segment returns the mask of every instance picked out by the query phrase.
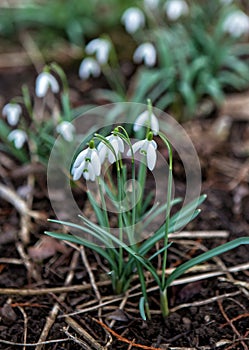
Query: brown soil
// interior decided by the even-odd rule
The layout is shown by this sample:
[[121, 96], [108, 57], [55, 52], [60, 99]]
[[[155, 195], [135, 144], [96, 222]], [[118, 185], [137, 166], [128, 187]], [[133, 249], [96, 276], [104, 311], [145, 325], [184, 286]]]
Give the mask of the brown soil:
[[[36, 219], [26, 217], [26, 222], [20, 221], [20, 216], [16, 209], [6, 201], [1, 200], [0, 207], [0, 349], [41, 349], [44, 341], [43, 349], [59, 350], [64, 349], [195, 349], [249, 349], [249, 279], [248, 266], [249, 246], [242, 246], [204, 264], [204, 271], [195, 271], [184, 276], [190, 278], [196, 275], [196, 280], [172, 286], [169, 291], [171, 315], [164, 321], [159, 314], [158, 291], [148, 275], [149, 294], [152, 313], [152, 321], [142, 321], [138, 311], [139, 287], [137, 278], [133, 282], [131, 288], [125, 296], [114, 296], [107, 275], [105, 262], [90, 251], [85, 251], [87, 260], [82, 258], [82, 252], [61, 242], [50, 240], [43, 234], [44, 230], [52, 229], [46, 218], [53, 215], [47, 195], [45, 171], [35, 167], [24, 168], [2, 153], [0, 170], [1, 182], [14, 190], [27, 190], [27, 179], [30, 174], [34, 174], [35, 180], [32, 209], [44, 214], [45, 218]], [[177, 239], [169, 253], [168, 262], [169, 268], [175, 266], [198, 253], [240, 236], [248, 236], [249, 220], [248, 151], [249, 118], [238, 118], [235, 113], [231, 118], [231, 124], [225, 136], [214, 136], [213, 132], [223, 115], [216, 115], [209, 118], [193, 120], [184, 125], [195, 145], [200, 158], [203, 175], [203, 192], [209, 196], [202, 206], [202, 214], [193, 222], [186, 229], [189, 233], [197, 231], [227, 233], [223, 238], [201, 238]], [[20, 240], [20, 227], [28, 228], [32, 240], [26, 246]], [[75, 105], [80, 105], [82, 93], [77, 85], [71, 91]], [[176, 166], [175, 172], [179, 193], [184, 186], [181, 182], [181, 171]], [[202, 278], [201, 274], [219, 270], [220, 276]], [[5, 103], [8, 99], [15, 92], [4, 90], [1, 101]], [[89, 277], [89, 271], [93, 274], [96, 284]], [[234, 266], [234, 272], [227, 271]], [[105, 304], [98, 309], [100, 303]]]

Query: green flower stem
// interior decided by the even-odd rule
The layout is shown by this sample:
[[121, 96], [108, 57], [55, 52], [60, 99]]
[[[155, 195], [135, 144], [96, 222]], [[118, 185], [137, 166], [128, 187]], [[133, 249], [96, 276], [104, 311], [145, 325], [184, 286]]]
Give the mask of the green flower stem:
[[148, 319], [151, 319], [150, 309], [149, 306], [147, 292], [145, 280], [142, 266], [140, 262], [138, 261], [136, 261], [137, 269], [141, 285], [141, 288], [145, 303], [145, 312]]
[[[172, 181], [173, 173], [172, 175], [173, 167], [173, 159], [172, 150], [171, 146], [169, 142], [163, 134], [159, 133], [160, 138], [161, 138], [167, 147], [169, 156], [169, 171], [168, 180], [167, 197], [166, 218], [165, 226], [164, 243], [164, 247], [168, 245], [168, 235], [169, 231], [170, 215], [171, 205], [172, 185]], [[168, 312], [168, 302], [167, 300], [166, 281], [165, 273], [167, 261], [167, 249], [165, 249], [163, 255], [162, 270], [161, 291], [161, 295], [160, 300], [161, 310], [164, 317], [167, 316]]]
[[167, 292], [167, 288], [162, 289], [164, 290], [160, 290], [160, 306], [162, 314], [162, 315], [164, 318], [168, 316], [169, 314], [168, 301]]
[[142, 209], [143, 199], [143, 195], [145, 187], [146, 177], [147, 169], [146, 160], [146, 156], [144, 155], [142, 160], [140, 163], [139, 171], [138, 176], [138, 182], [140, 186], [140, 191], [141, 195], [137, 204], [136, 217], [137, 218], [139, 219], [142, 213], [141, 211]]
[[98, 184], [100, 196], [101, 201], [102, 211], [105, 223], [106, 229], [107, 227], [109, 231], [110, 226], [109, 225], [109, 220], [108, 216], [107, 211], [106, 203], [103, 191], [102, 185], [99, 176], [98, 179]]
[[[116, 163], [117, 167], [117, 175], [118, 195], [118, 201], [119, 205], [118, 216], [119, 238], [120, 241], [123, 242], [123, 218], [121, 205], [123, 194], [123, 186], [121, 178], [121, 174], [119, 161], [117, 159]], [[122, 273], [123, 263], [123, 248], [121, 245], [119, 248], [119, 263], [118, 261], [119, 269], [119, 277]]]

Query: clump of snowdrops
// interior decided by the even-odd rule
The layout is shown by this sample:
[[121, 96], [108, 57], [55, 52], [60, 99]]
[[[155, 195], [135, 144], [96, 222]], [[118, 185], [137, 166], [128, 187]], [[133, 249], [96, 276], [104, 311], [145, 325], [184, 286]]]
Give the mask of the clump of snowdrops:
[[[173, 215], [171, 215], [172, 207], [181, 202], [180, 198], [173, 199], [173, 151], [171, 143], [165, 134], [160, 131], [160, 124], [152, 109], [151, 102], [148, 100], [148, 107], [139, 115], [133, 125], [133, 130], [123, 125], [116, 125], [112, 131], [107, 133], [105, 128], [93, 134], [88, 143], [77, 155], [71, 165], [71, 178], [72, 182], [85, 181], [88, 198], [97, 219], [95, 223], [83, 214], [79, 216], [81, 223], [76, 223], [58, 220], [49, 220], [64, 225], [71, 233], [45, 232], [50, 236], [82, 245], [91, 249], [97, 253], [108, 263], [110, 270], [109, 275], [111, 279], [114, 292], [119, 294], [124, 292], [129, 288], [133, 275], [138, 275], [141, 287], [142, 296], [139, 303], [140, 313], [143, 319], [150, 318], [150, 309], [145, 276], [145, 271], [149, 272], [158, 286], [160, 294], [160, 306], [163, 317], [167, 316], [169, 312], [167, 291], [172, 282], [193, 266], [235, 247], [241, 244], [249, 244], [249, 238], [240, 238], [213, 249], [185, 262], [174, 270], [170, 275], [166, 275], [168, 249], [170, 248], [169, 233], [178, 231], [199, 214], [198, 206], [207, 198], [203, 195], [187, 204]], [[164, 173], [166, 193], [163, 203], [153, 203], [153, 189], [148, 193], [148, 179], [156, 167], [159, 141], [161, 146], [166, 149], [168, 166]], [[164, 212], [164, 219], [159, 228], [151, 231], [151, 222], [159, 219]], [[160, 273], [156, 264], [157, 256], [161, 256], [162, 268]], [[144, 136], [134, 142], [132, 138], [133, 133]], [[93, 183], [95, 191], [90, 190]]]
[[68, 86], [67, 79], [64, 72], [59, 65], [53, 63], [44, 67], [43, 71], [37, 76], [35, 83], [35, 95], [31, 94], [27, 86], [23, 84], [21, 96], [13, 98], [3, 107], [2, 112], [3, 117], [0, 121], [0, 127], [1, 149], [6, 152], [17, 158], [20, 162], [25, 163], [32, 161], [37, 161], [45, 165], [47, 164], [48, 158], [56, 138], [60, 134], [65, 144], [69, 144], [73, 140], [75, 129], [71, 122], [73, 118], [73, 112], [70, 106]]

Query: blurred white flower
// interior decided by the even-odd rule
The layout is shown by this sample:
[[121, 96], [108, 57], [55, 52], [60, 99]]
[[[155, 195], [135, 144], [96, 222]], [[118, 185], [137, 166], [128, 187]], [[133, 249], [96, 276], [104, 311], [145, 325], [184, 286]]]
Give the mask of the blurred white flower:
[[118, 157], [119, 152], [122, 153], [124, 152], [124, 144], [123, 140], [119, 136], [114, 134], [107, 136], [106, 139], [111, 145], [113, 147], [115, 154], [116, 155], [114, 155], [112, 151], [105, 143], [101, 141], [97, 147], [98, 152], [101, 163], [103, 163], [104, 162], [106, 157], [108, 157], [108, 160], [111, 164], [115, 162], [116, 158], [116, 157]]
[[155, 46], [150, 43], [144, 43], [140, 45], [139, 45], [135, 51], [133, 57], [134, 62], [137, 63], [141, 63], [143, 60], [145, 64], [145, 65], [149, 67], [155, 66], [156, 62], [156, 51]]
[[127, 32], [131, 34], [136, 32], [139, 28], [143, 28], [145, 24], [145, 18], [143, 13], [139, 8], [133, 7], [129, 7], [123, 14], [121, 20], [124, 25]]
[[15, 103], [7, 103], [3, 108], [2, 112], [3, 116], [6, 116], [7, 118], [8, 123], [12, 126], [14, 126], [18, 123], [20, 116], [22, 112], [21, 106], [19, 104]]
[[48, 91], [49, 87], [50, 87], [52, 92], [54, 93], [58, 93], [59, 91], [59, 85], [57, 81], [54, 76], [47, 72], [43, 72], [39, 74], [36, 80], [36, 84], [35, 91], [37, 97], [44, 97]]
[[[136, 142], [132, 147], [133, 148], [133, 152], [135, 153], [139, 150], [141, 154], [146, 156], [147, 165], [150, 170], [152, 171], [154, 168], [156, 163], [157, 157], [156, 151], [157, 147], [157, 145], [155, 141], [153, 140], [149, 140], [146, 138], [145, 140], [141, 140]], [[127, 153], [127, 156], [131, 156], [131, 151], [130, 149]]]
[[249, 33], [249, 17], [242, 11], [240, 9], [229, 14], [226, 18], [223, 24], [223, 30], [228, 33], [232, 36], [236, 38]]
[[159, 4], [159, 0], [144, 0], [144, 4], [145, 8], [150, 9], [148, 10], [153, 10], [157, 8]]
[[111, 47], [111, 45], [109, 41], [105, 39], [99, 38], [98, 38], [89, 42], [86, 47], [85, 50], [87, 54], [91, 55], [96, 53], [96, 58], [100, 65], [105, 64], [106, 64], [109, 58], [109, 54]]
[[159, 131], [159, 123], [157, 117], [153, 114], [155, 113], [149, 113], [149, 111], [147, 110], [143, 112], [137, 117], [137, 118], [134, 123], [134, 127], [133, 128], [135, 132], [136, 132], [142, 128], [143, 126], [147, 126], [148, 127], [153, 131], [154, 135], [157, 135]]
[[69, 142], [73, 141], [75, 130], [75, 129], [74, 125], [67, 121], [64, 121], [57, 125], [56, 130], [59, 134], [61, 134], [64, 139]]
[[170, 20], [176, 20], [179, 18], [183, 15], [187, 15], [189, 11], [189, 8], [187, 3], [183, 0], [168, 0], [165, 5], [165, 8], [167, 16]]
[[83, 60], [80, 65], [79, 70], [79, 74], [80, 78], [85, 80], [92, 76], [95, 78], [99, 77], [101, 73], [101, 69], [99, 64], [94, 58], [88, 57], [84, 59]]
[[22, 148], [25, 142], [28, 138], [26, 133], [22, 130], [16, 129], [12, 131], [11, 131], [9, 135], [8, 136], [8, 140], [12, 142], [14, 142], [15, 147], [18, 149]]
[[73, 180], [75, 181], [79, 179], [82, 175], [87, 180], [95, 181], [96, 177], [100, 175], [101, 169], [101, 164], [98, 153], [96, 149], [97, 148], [92, 148], [88, 147], [88, 148], [80, 152], [75, 161], [72, 168], [71, 172], [73, 176]]

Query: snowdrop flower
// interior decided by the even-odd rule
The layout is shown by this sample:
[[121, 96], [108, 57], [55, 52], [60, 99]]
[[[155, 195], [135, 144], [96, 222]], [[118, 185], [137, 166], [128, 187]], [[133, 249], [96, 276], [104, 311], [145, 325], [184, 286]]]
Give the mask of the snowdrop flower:
[[[156, 152], [157, 146], [156, 142], [152, 139], [153, 137], [153, 135], [151, 131], [145, 140], [143, 140], [137, 141], [132, 147], [134, 153], [137, 153], [135, 152], [140, 151], [140, 154], [145, 155], [146, 157], [147, 164], [148, 168], [152, 171], [154, 168], [156, 163], [157, 157]], [[131, 150], [129, 150], [127, 154], [127, 156], [131, 156]]]
[[189, 9], [187, 3], [183, 0], [168, 0], [166, 4], [165, 3], [165, 8], [167, 16], [170, 20], [176, 20], [182, 16], [183, 15], [187, 15], [189, 11]]
[[134, 127], [133, 128], [135, 132], [136, 132], [142, 128], [142, 126], [147, 126], [153, 131], [154, 135], [157, 135], [159, 131], [159, 123], [157, 117], [153, 114], [155, 113], [151, 113], [147, 110], [146, 110], [138, 116], [134, 123]]
[[110, 148], [103, 142], [101, 141], [98, 146], [97, 148], [99, 155], [99, 157], [102, 164], [104, 162], [106, 157], [108, 157], [108, 160], [111, 164], [115, 162], [116, 158], [117, 158], [119, 153], [123, 153], [124, 151], [124, 143], [122, 139], [122, 138], [117, 135], [115, 135], [115, 130], [113, 134], [106, 137], [106, 140], [110, 143], [114, 150], [115, 154], [114, 156], [114, 154]]
[[89, 57], [82, 60], [79, 70], [79, 74], [80, 78], [85, 80], [92, 76], [95, 78], [99, 77], [101, 73], [101, 69], [98, 62], [94, 59]]
[[150, 9], [148, 10], [153, 10], [157, 8], [159, 4], [159, 0], [144, 0], [144, 4], [145, 8]]
[[94, 141], [90, 141], [89, 146], [89, 147], [79, 153], [73, 165], [71, 173], [72, 173], [74, 181], [78, 180], [81, 176], [82, 175], [87, 180], [95, 181], [96, 177], [100, 175], [101, 169], [101, 164], [98, 153], [94, 145]]
[[54, 93], [58, 93], [59, 91], [59, 85], [57, 81], [54, 76], [47, 72], [43, 72], [39, 74], [36, 80], [36, 85], [35, 90], [37, 98], [38, 97], [44, 97], [47, 93], [50, 86], [52, 92]]
[[87, 54], [91, 55], [96, 53], [96, 57], [98, 62], [100, 65], [105, 64], [107, 63], [111, 46], [109, 41], [105, 39], [98, 38], [93, 40], [88, 43], [85, 49]]
[[133, 7], [129, 7], [123, 14], [121, 20], [124, 25], [127, 32], [131, 34], [134, 33], [140, 28], [144, 27], [145, 22], [145, 18], [143, 13], [139, 8]]
[[8, 139], [9, 141], [13, 141], [16, 148], [19, 149], [23, 147], [23, 145], [28, 138], [26, 133], [22, 130], [16, 129], [12, 131], [11, 131], [9, 135], [8, 134]]
[[8, 103], [3, 107], [2, 114], [7, 117], [7, 119], [8, 123], [12, 126], [14, 126], [18, 123], [22, 110], [20, 105], [15, 103]]
[[64, 121], [57, 125], [56, 130], [58, 133], [62, 135], [62, 136], [66, 141], [71, 142], [73, 141], [75, 129], [74, 125], [67, 121]]
[[223, 24], [223, 30], [228, 33], [232, 36], [236, 38], [237, 38], [244, 34], [248, 34], [249, 32], [249, 18], [243, 11], [239, 10], [238, 10], [231, 13], [229, 14], [225, 20]]
[[141, 63], [143, 60], [145, 64], [145, 65], [149, 67], [153, 67], [156, 63], [156, 51], [155, 46], [150, 43], [144, 43], [140, 45], [139, 45], [135, 51], [133, 57], [134, 62], [137, 63]]

